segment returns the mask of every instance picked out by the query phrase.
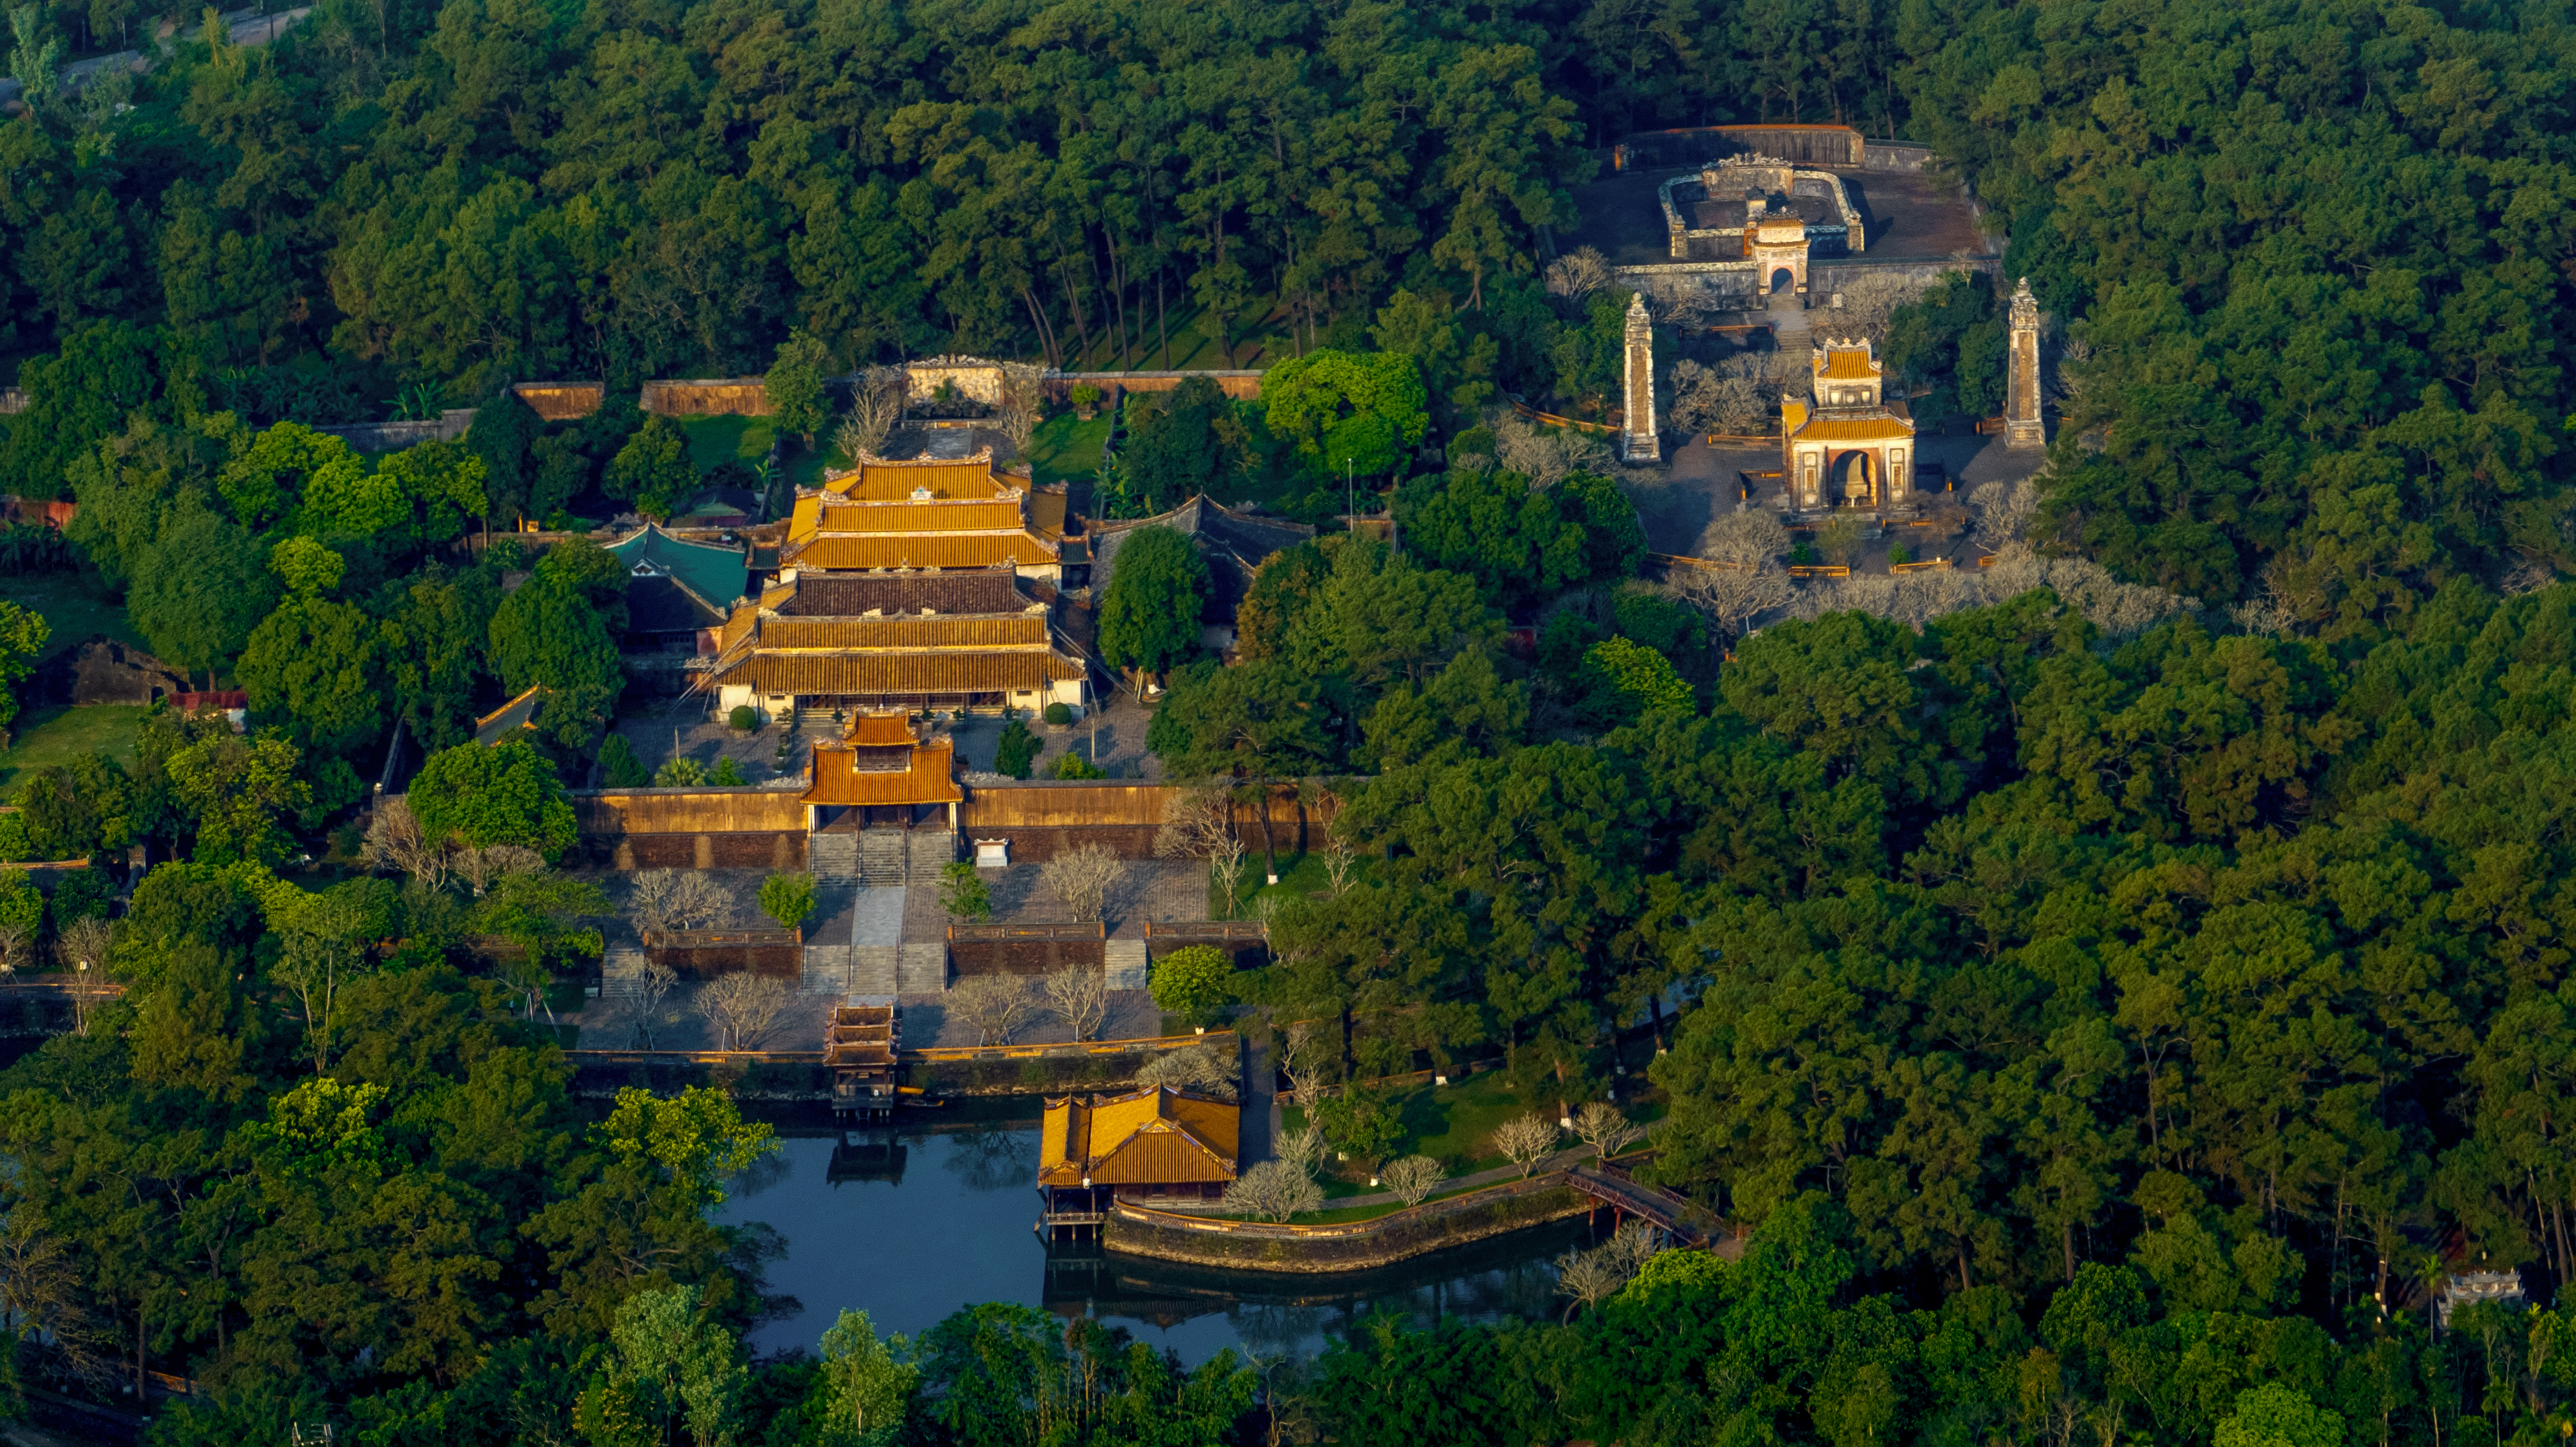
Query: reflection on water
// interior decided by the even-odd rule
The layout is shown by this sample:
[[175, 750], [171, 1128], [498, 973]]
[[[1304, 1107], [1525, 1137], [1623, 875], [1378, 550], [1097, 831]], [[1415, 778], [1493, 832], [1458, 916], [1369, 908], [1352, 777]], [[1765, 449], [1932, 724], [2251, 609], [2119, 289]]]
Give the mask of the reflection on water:
[[1023, 1103], [1007, 1115], [971, 1107], [899, 1116], [896, 1128], [837, 1132], [798, 1115], [778, 1120], [782, 1148], [735, 1181], [721, 1219], [770, 1224], [787, 1240], [787, 1254], [769, 1267], [770, 1289], [796, 1297], [803, 1309], [760, 1326], [752, 1336], [759, 1350], [810, 1349], [843, 1308], [865, 1309], [881, 1331], [919, 1332], [968, 1303], [1019, 1300], [1068, 1318], [1092, 1316], [1195, 1363], [1230, 1345], [1266, 1356], [1310, 1353], [1372, 1308], [1403, 1310], [1422, 1323], [1443, 1316], [1489, 1319], [1557, 1314], [1552, 1257], [1591, 1237], [1579, 1218], [1378, 1271], [1313, 1277], [1197, 1268], [1065, 1245], [1050, 1251], [1036, 1233], [1038, 1121]]

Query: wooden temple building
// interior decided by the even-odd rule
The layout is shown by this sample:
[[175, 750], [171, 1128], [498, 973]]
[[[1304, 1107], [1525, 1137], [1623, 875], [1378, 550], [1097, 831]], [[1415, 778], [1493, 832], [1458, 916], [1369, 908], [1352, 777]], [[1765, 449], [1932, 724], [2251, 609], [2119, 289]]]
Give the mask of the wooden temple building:
[[1043, 1206], [1038, 1231], [1045, 1237], [1097, 1235], [1113, 1199], [1136, 1201], [1214, 1201], [1236, 1179], [1240, 1110], [1236, 1105], [1167, 1085], [1111, 1096], [1050, 1098], [1045, 1103], [1038, 1185]]
[[747, 704], [774, 717], [839, 710], [1041, 710], [1052, 702], [1082, 709], [1089, 700], [1089, 668], [1059, 645], [1048, 605], [1027, 593], [1011, 570], [992, 567], [971, 572], [843, 573], [782, 572], [782, 581], [735, 606], [725, 623], [707, 677], [723, 710]]
[[895, 1075], [899, 1040], [896, 1006], [888, 1003], [837, 1006], [827, 1027], [824, 1064], [832, 1071], [834, 1115], [839, 1118], [861, 1121], [881, 1121], [892, 1116], [897, 1094]]
[[1067, 564], [1088, 561], [1082, 540], [1067, 538], [1066, 493], [1061, 489], [1039, 491], [1026, 473], [997, 473], [989, 448], [964, 458], [862, 459], [857, 468], [827, 477], [821, 488], [796, 498], [778, 559], [780, 580], [792, 573], [1008, 569], [1023, 577], [1058, 583]]

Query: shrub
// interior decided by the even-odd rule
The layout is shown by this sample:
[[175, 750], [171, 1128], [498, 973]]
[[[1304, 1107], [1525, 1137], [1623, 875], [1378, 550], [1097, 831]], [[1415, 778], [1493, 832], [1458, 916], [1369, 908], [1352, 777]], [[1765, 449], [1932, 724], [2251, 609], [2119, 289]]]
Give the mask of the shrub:
[[781, 873], [769, 876], [762, 884], [758, 897], [759, 906], [784, 929], [795, 930], [816, 908], [816, 882], [809, 873]]
[[654, 774], [652, 782], [657, 787], [691, 787], [706, 783], [707, 773], [703, 765], [692, 759], [675, 758], [665, 762]]
[[759, 720], [756, 711], [748, 704], [735, 706], [728, 714], [728, 725], [736, 731], [749, 732], [757, 728]]
[[1108, 777], [1106, 771], [1090, 763], [1074, 752], [1069, 751], [1057, 758], [1048, 775], [1056, 780], [1077, 780], [1100, 779]]
[[1045, 707], [1043, 716], [1046, 723], [1053, 727], [1065, 727], [1073, 721], [1072, 711], [1067, 704], [1060, 702], [1052, 702]]
[[611, 788], [633, 788], [648, 785], [652, 779], [652, 773], [644, 767], [634, 753], [631, 744], [621, 735], [611, 734], [600, 749], [598, 757], [600, 779], [603, 786]]
[[943, 867], [940, 891], [943, 910], [953, 918], [973, 922], [988, 920], [992, 913], [990, 893], [976, 866], [970, 862], [957, 861]]
[[1233, 963], [1227, 953], [1210, 945], [1178, 949], [1152, 966], [1149, 989], [1158, 1007], [1169, 1013], [1180, 1015], [1196, 1024], [1210, 1024], [1236, 998]]
[[749, 782], [743, 774], [736, 760], [728, 756], [719, 758], [715, 767], [708, 775], [706, 781], [710, 785], [724, 787], [741, 787]]
[[1912, 561], [1910, 551], [1901, 543], [1891, 545], [1888, 555], [1888, 560], [1891, 566], [1905, 564]]
[[1020, 719], [1013, 718], [1002, 734], [996, 751], [994, 771], [1016, 779], [1026, 779], [1030, 776], [1035, 759], [1042, 746], [1037, 738]]

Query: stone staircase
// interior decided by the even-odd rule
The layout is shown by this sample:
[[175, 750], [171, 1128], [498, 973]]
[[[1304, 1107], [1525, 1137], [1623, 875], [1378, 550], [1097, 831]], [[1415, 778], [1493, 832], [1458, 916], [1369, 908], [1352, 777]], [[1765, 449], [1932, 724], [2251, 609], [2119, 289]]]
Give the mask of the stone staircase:
[[1146, 942], [1141, 939], [1111, 939], [1104, 943], [1104, 966], [1107, 988], [1114, 990], [1142, 990], [1148, 987], [1150, 970]]
[[900, 954], [903, 947], [896, 945], [855, 945], [850, 948], [852, 962], [847, 993], [872, 996], [893, 996], [898, 994]]
[[891, 828], [873, 828], [860, 831], [857, 837], [857, 878], [864, 884], [872, 886], [901, 885], [907, 882], [908, 858], [905, 830]]
[[642, 949], [632, 946], [613, 946], [604, 955], [601, 998], [632, 997], [642, 994], [642, 976], [647, 961]]
[[815, 832], [809, 835], [808, 852], [808, 868], [818, 881], [860, 881], [860, 838], [854, 833]]
[[956, 834], [943, 830], [925, 830], [916, 828], [909, 836], [909, 863], [912, 882], [931, 883], [938, 881], [945, 866], [956, 861], [958, 854]]
[[852, 987], [852, 948], [845, 944], [834, 945], [819, 944], [805, 946], [798, 990], [807, 995], [837, 995], [849, 993]]

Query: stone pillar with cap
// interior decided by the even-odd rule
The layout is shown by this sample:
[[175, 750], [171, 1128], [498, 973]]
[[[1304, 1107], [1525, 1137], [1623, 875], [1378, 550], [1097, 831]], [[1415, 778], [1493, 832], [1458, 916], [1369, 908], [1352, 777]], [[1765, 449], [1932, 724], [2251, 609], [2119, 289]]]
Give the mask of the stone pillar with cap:
[[1622, 459], [1630, 463], [1661, 460], [1654, 400], [1651, 320], [1641, 293], [1634, 293], [1626, 319], [1622, 428]]
[[2005, 414], [2005, 440], [2008, 448], [2021, 449], [2045, 447], [2046, 435], [2042, 413], [2039, 368], [2039, 309], [2026, 277], [2020, 279], [2009, 306], [2008, 387]]

